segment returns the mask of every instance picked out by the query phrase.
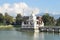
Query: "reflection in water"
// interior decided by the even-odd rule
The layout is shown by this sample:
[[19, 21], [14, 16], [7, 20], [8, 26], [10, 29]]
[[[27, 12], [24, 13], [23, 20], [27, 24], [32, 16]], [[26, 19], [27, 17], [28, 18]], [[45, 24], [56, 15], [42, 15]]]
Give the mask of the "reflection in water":
[[[0, 31], [0, 40], [60, 40], [60, 33], [53, 33], [49, 32], [51, 33], [47, 32], [48, 33], [44, 32], [45, 33], [41, 32], [40, 33], [38, 32], [33, 32], [35, 33], [31, 32], [26, 32], [14, 31]], [[14, 28], [14, 30], [15, 30], [15, 29]]]
[[39, 38], [42, 40], [44, 40], [44, 34], [45, 33], [41, 32]]
[[33, 37], [34, 40], [38, 40], [39, 36], [39, 32], [35, 32], [34, 35], [34, 39]]
[[59, 33], [56, 33], [52, 32], [54, 33], [48, 32], [43, 34], [45, 35], [44, 36], [45, 40], [60, 40], [60, 36]]
[[35, 32], [34, 35], [34, 36], [33, 40], [44, 40], [44, 33]]

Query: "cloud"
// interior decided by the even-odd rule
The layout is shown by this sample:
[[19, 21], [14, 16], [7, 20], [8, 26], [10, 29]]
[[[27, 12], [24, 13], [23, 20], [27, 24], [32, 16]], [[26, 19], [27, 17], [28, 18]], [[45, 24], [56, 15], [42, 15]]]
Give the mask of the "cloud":
[[55, 11], [57, 12], [52, 12], [53, 15], [60, 15], [60, 11]]
[[47, 13], [51, 15], [55, 15], [54, 16], [60, 15], [60, 11], [49, 11], [47, 8], [45, 12], [46, 13]]
[[38, 8], [34, 8], [33, 11], [33, 13], [38, 14], [40, 10]]
[[0, 7], [0, 12], [4, 14], [6, 12], [13, 16], [19, 13], [22, 15], [30, 15], [33, 10], [35, 14], [39, 13], [39, 9], [38, 8], [34, 8], [28, 7], [30, 6], [23, 2], [19, 2], [21, 3], [16, 3], [12, 4], [6, 3], [1, 6]]
[[2, 9], [0, 5], [0, 12], [2, 12]]

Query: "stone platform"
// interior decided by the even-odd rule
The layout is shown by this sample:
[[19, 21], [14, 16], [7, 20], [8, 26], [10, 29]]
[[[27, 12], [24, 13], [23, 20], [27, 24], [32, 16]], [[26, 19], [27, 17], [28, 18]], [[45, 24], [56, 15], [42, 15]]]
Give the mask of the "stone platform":
[[[60, 32], [60, 27], [40, 27], [37, 29], [35, 29], [40, 31], [38, 32]], [[22, 28], [19, 30], [26, 31], [32, 31], [36, 30], [32, 27], [30, 28]]]

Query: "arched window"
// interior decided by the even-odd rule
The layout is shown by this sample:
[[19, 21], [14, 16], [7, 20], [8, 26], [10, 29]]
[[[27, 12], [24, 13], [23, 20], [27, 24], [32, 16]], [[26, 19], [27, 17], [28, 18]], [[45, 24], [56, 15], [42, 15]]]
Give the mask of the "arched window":
[[37, 23], [38, 24], [39, 24], [38, 20]]
[[24, 21], [24, 24], [28, 24], [28, 21]]

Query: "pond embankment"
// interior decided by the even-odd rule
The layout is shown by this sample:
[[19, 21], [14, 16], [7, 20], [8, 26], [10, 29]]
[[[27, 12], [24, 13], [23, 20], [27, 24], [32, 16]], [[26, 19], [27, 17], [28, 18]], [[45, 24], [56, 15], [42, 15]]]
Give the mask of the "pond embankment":
[[0, 30], [9, 30], [13, 29], [13, 25], [1, 25], [0, 28]]

